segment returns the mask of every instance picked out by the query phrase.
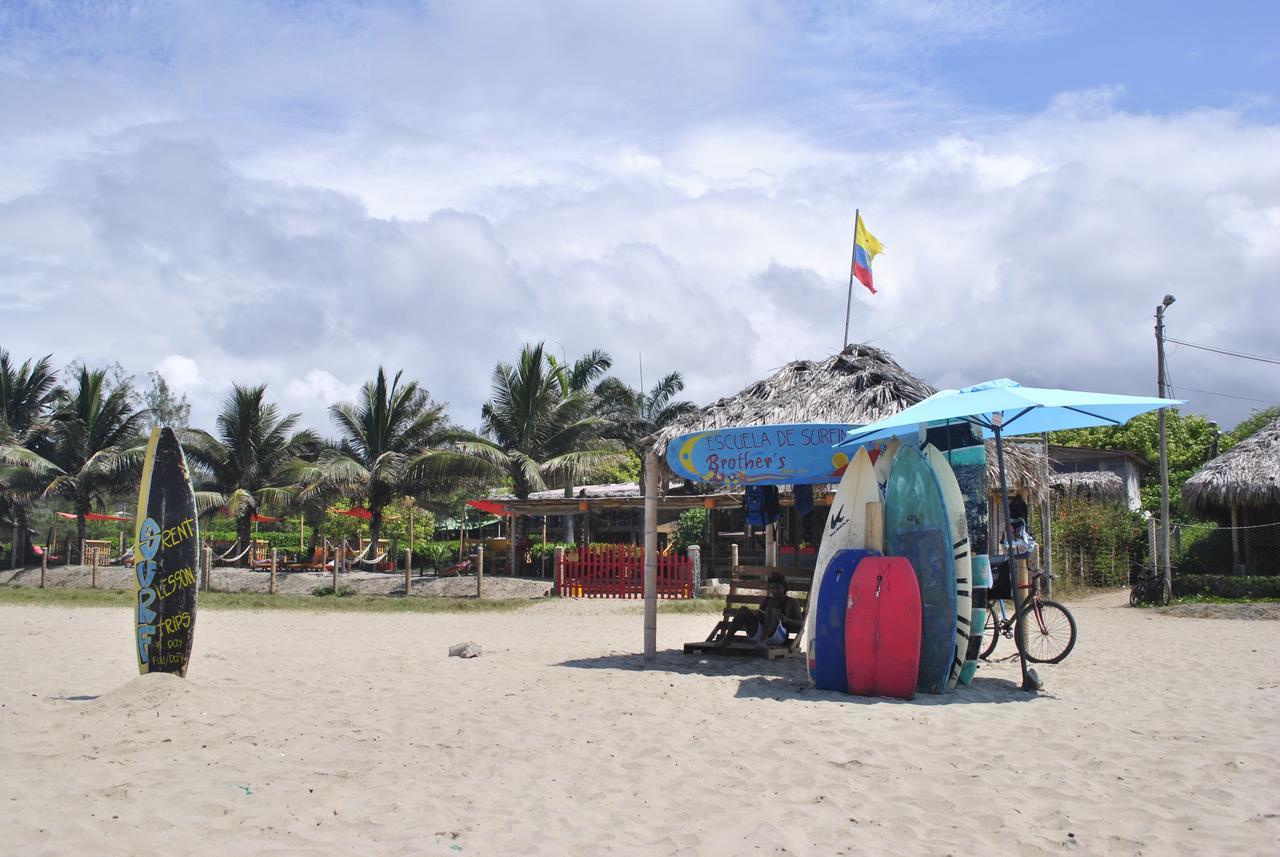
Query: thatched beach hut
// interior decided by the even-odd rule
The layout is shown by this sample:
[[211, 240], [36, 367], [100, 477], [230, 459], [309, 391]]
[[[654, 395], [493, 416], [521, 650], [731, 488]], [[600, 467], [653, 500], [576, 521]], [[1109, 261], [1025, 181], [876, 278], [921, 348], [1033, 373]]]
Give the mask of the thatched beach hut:
[[1231, 526], [1233, 566], [1234, 573], [1280, 572], [1275, 549], [1280, 540], [1280, 418], [1263, 427], [1229, 451], [1211, 460], [1187, 481], [1182, 490], [1182, 502], [1187, 511], [1201, 518], [1229, 520]]
[[[833, 423], [866, 424], [894, 414], [936, 392], [935, 388], [906, 371], [887, 351], [867, 345], [851, 344], [839, 353], [820, 361], [798, 360], [785, 365], [775, 373], [674, 422], [642, 441], [646, 451], [655, 453], [665, 474], [672, 475], [666, 464], [667, 445], [676, 437], [697, 431], [737, 427], [800, 423]], [[1010, 491], [1023, 497], [1029, 503], [1037, 503], [1044, 498], [1047, 485], [1042, 448], [1020, 443], [1006, 443], [1006, 468]], [[994, 442], [988, 442], [988, 485], [999, 485]]]

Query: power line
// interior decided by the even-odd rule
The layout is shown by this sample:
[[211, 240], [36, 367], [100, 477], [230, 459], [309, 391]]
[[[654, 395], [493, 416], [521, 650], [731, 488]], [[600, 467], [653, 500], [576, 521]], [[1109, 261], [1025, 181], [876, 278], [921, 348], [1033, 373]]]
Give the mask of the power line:
[[1241, 400], [1257, 402], [1270, 405], [1277, 404], [1275, 401], [1222, 393], [1179, 386], [1179, 391], [1193, 392], [1215, 396]]
[[1260, 356], [1215, 347], [1192, 343], [1166, 336], [1164, 341], [1197, 349], [1234, 357], [1272, 364], [1280, 365], [1280, 359]]

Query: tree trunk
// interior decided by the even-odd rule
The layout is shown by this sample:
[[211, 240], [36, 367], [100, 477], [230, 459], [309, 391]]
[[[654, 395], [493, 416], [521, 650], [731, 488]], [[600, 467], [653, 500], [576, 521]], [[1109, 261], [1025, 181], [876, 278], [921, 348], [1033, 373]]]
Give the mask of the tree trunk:
[[22, 504], [15, 504], [15, 521], [17, 525], [17, 532], [13, 547], [15, 554], [22, 566], [25, 567], [28, 552], [29, 534], [29, 520], [26, 507]]
[[368, 559], [376, 558], [378, 554], [378, 542], [382, 526], [383, 516], [383, 509], [381, 505], [370, 509], [371, 514], [370, 523], [370, 545], [369, 552], [365, 558]]
[[[237, 519], [237, 537], [239, 545], [237, 552], [243, 551], [252, 544], [252, 510], [242, 513]], [[252, 551], [243, 555], [237, 563], [242, 567], [246, 567], [250, 565], [252, 558]]]
[[76, 549], [79, 553], [79, 562], [82, 566], [85, 562], [84, 551], [84, 544], [86, 537], [86, 520], [85, 516], [89, 510], [89, 503], [86, 501], [77, 501], [76, 516], [77, 514], [77, 544]]

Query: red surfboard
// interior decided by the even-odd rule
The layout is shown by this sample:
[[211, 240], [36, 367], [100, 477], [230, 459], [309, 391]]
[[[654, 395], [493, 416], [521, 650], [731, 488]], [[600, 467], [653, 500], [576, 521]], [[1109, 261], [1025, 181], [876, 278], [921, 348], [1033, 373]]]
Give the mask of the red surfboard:
[[912, 699], [916, 689], [922, 643], [922, 610], [919, 584], [909, 561], [901, 557], [866, 557], [856, 568], [850, 586], [845, 628], [846, 642], [846, 666], [850, 693], [863, 696], [879, 696]]

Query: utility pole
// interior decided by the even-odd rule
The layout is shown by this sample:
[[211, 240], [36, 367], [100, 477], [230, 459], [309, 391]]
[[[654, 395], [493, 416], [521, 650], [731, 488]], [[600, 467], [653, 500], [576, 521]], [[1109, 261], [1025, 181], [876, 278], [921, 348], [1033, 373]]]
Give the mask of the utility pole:
[[[1160, 555], [1159, 559], [1165, 581], [1166, 592], [1171, 590], [1171, 567], [1169, 551], [1169, 519], [1168, 466], [1166, 432], [1166, 409], [1162, 407], [1158, 412], [1159, 458], [1161, 489], [1161, 526]], [[1173, 295], [1166, 295], [1156, 309], [1155, 333], [1156, 337], [1158, 365], [1158, 395], [1162, 398], [1167, 398], [1167, 375], [1164, 348], [1164, 311], [1176, 301]]]

